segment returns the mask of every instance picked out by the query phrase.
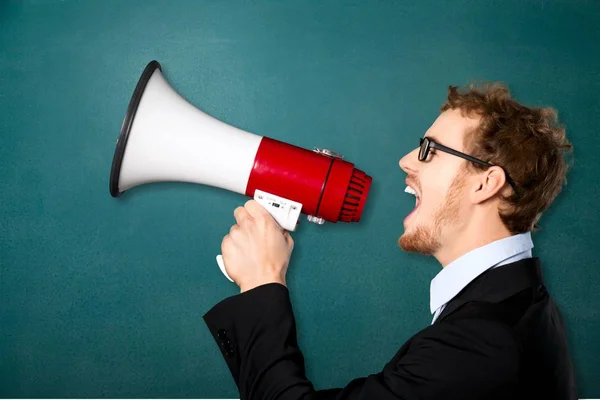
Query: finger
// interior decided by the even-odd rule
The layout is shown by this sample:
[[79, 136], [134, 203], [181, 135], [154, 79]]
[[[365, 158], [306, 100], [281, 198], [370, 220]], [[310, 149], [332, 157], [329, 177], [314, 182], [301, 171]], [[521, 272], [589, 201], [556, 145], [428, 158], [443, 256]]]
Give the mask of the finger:
[[223, 253], [228, 246], [230, 246], [231, 236], [228, 234], [224, 236], [221, 243], [221, 252]]
[[271, 216], [262, 205], [255, 200], [251, 199], [246, 202], [244, 207], [252, 218], [258, 218], [271, 217]]
[[231, 239], [232, 243], [238, 245], [240, 242], [242, 238], [243, 234], [242, 229], [239, 225], [235, 224], [233, 225], [232, 225], [228, 234]]
[[245, 208], [241, 206], [238, 206], [234, 211], [234, 216], [238, 225], [242, 225], [243, 222], [250, 218], [252, 218], [251, 216]]
[[263, 205], [262, 205], [255, 200], [251, 199], [246, 202], [244, 207], [247, 211], [250, 216], [254, 218], [258, 218], [263, 217], [270, 216], [270, 215]]

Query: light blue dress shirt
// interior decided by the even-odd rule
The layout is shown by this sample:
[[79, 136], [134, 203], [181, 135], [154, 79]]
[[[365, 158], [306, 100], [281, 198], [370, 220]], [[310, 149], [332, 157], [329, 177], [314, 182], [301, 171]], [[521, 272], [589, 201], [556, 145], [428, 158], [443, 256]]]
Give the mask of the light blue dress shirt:
[[470, 251], [461, 256], [442, 269], [431, 282], [430, 289], [430, 309], [433, 316], [432, 325], [444, 308], [446, 304], [471, 282], [485, 271], [527, 258], [531, 258], [533, 245], [530, 231], [498, 240]]

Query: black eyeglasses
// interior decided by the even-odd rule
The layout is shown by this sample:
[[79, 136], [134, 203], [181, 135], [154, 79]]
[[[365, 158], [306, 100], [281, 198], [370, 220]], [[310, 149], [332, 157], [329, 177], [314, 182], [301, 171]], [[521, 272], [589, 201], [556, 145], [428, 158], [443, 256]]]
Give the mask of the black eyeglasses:
[[[418, 157], [419, 161], [426, 161], [429, 154], [431, 148], [439, 150], [467, 160], [478, 164], [483, 166], [490, 167], [495, 165], [488, 163], [484, 161], [461, 152], [455, 150], [440, 144], [427, 137], [425, 137], [420, 139], [420, 146], [419, 153]], [[506, 177], [507, 181], [511, 186], [515, 192], [519, 198], [521, 194], [513, 180], [510, 177], [507, 171], [502, 167], [500, 167], [504, 170]]]

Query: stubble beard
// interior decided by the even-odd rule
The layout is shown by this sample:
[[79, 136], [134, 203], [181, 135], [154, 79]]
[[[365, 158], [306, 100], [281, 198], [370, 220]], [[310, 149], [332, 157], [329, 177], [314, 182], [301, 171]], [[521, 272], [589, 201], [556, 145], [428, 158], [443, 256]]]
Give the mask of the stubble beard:
[[449, 189], [446, 201], [435, 213], [433, 225], [420, 225], [403, 234], [398, 240], [398, 244], [404, 251], [409, 252], [420, 253], [426, 255], [433, 255], [439, 251], [442, 246], [442, 231], [444, 227], [449, 226], [457, 222], [459, 217], [459, 202], [460, 194], [465, 182], [465, 175], [460, 172], [453, 182]]

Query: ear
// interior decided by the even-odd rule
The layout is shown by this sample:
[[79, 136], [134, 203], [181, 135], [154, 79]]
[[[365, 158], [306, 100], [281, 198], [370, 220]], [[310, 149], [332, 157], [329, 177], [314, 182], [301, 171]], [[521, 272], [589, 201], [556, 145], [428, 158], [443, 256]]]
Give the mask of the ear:
[[492, 166], [486, 170], [475, 175], [476, 176], [471, 194], [471, 200], [473, 204], [479, 204], [489, 199], [501, 191], [506, 182], [506, 178], [503, 168], [496, 166]]

